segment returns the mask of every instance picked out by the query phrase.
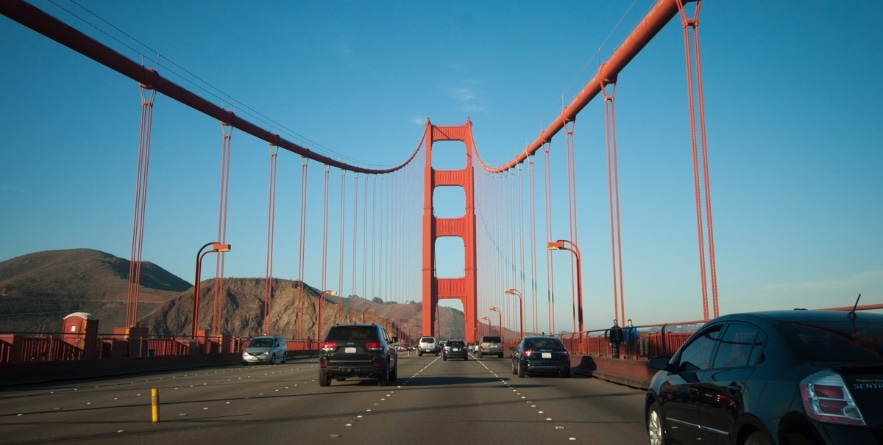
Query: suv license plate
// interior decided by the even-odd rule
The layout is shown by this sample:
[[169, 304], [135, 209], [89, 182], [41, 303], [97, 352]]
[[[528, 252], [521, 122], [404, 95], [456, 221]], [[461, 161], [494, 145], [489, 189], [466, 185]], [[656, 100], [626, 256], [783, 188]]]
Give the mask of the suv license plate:
[[543, 352], [542, 354], [542, 358], [544, 359], [548, 359], [552, 358], [552, 354], [549, 352]]
[[356, 348], [354, 347], [345, 347], [345, 353], [352, 354], [352, 353], [356, 353]]

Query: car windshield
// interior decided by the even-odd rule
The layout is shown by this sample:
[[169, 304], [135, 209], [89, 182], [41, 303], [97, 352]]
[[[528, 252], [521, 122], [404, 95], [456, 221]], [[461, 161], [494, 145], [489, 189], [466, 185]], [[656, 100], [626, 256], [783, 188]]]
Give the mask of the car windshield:
[[855, 322], [848, 320], [834, 322], [794, 323], [785, 323], [781, 325], [782, 333], [799, 357], [811, 362], [843, 362], [869, 364], [879, 364], [883, 354], [883, 326], [877, 325], [863, 324], [860, 317]]
[[261, 348], [272, 347], [274, 342], [272, 338], [257, 338], [252, 340], [249, 344], [250, 347], [257, 347]]
[[455, 347], [463, 347], [465, 346], [464, 342], [460, 341], [449, 341], [446, 343], [448, 346]]

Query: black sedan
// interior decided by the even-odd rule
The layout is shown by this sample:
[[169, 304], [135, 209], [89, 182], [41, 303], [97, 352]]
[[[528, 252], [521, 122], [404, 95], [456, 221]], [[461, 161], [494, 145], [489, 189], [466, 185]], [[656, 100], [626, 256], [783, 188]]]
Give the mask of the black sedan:
[[512, 373], [521, 377], [537, 374], [551, 374], [563, 377], [571, 377], [571, 366], [569, 353], [560, 339], [553, 337], [524, 337], [515, 349], [512, 358]]
[[443, 360], [457, 358], [465, 360], [468, 360], [468, 349], [465, 342], [461, 340], [448, 340], [445, 344], [442, 354], [443, 354]]
[[649, 367], [660, 370], [653, 378], [646, 396], [645, 418], [651, 445], [674, 443], [758, 445], [789, 444], [883, 444], [883, 314], [862, 312], [793, 310], [727, 315], [710, 321], [691, 336], [673, 357], [660, 357], [650, 360]]

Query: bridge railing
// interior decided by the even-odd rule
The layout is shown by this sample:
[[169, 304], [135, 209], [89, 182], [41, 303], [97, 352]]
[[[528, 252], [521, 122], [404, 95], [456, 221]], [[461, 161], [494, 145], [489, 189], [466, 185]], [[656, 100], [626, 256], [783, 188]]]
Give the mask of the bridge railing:
[[[161, 356], [186, 356], [206, 354], [240, 353], [250, 341], [250, 337], [217, 336], [194, 339], [143, 335], [100, 334], [88, 341], [82, 336], [75, 336], [72, 340], [70, 334], [55, 332], [0, 334], [0, 363], [52, 362], [110, 358], [127, 358]], [[286, 340], [289, 352], [296, 353], [316, 349], [317, 344], [309, 339]]]
[[[634, 343], [630, 344], [624, 342], [620, 344], [619, 356], [624, 359], [641, 360], [664, 355], [672, 355], [689, 337], [704, 321], [699, 320], [673, 323], [634, 326], [638, 329], [638, 337]], [[613, 344], [609, 341], [609, 329], [599, 329], [585, 332], [581, 339], [579, 333], [574, 332], [557, 334], [570, 352], [574, 354], [603, 357], [614, 357]]]

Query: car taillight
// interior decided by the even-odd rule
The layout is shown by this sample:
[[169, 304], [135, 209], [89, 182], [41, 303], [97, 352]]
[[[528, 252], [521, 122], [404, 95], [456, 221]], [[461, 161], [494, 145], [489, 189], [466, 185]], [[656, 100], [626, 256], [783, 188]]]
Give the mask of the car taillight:
[[524, 349], [526, 350], [523, 350], [522, 355], [523, 357], [528, 358], [530, 357], [532, 351], [528, 349]]
[[335, 351], [337, 347], [336, 342], [330, 341], [326, 341], [321, 344], [321, 349], [322, 351], [331, 352]]
[[811, 418], [822, 422], [852, 425], [866, 425], [864, 420], [841, 376], [831, 371], [821, 371], [809, 376], [800, 382], [800, 388], [803, 404], [807, 414]]
[[369, 350], [375, 351], [376, 350], [382, 350], [382, 344], [376, 341], [369, 341], [365, 343], [365, 348]]

